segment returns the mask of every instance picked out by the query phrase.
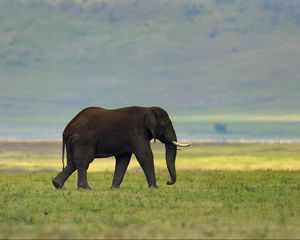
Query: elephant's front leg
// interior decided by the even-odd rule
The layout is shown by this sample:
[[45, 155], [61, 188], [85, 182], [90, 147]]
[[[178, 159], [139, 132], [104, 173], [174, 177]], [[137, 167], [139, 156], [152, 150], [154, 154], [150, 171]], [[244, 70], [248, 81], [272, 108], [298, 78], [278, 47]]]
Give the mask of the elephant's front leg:
[[116, 162], [114, 176], [111, 188], [118, 188], [122, 181], [126, 171], [131, 158], [132, 153], [125, 153], [123, 154], [117, 155], [115, 156], [116, 160]]
[[152, 187], [157, 188], [156, 181], [155, 171], [154, 167], [153, 154], [149, 142], [142, 142], [144, 143], [138, 145], [137, 148], [134, 153], [139, 163], [142, 168], [147, 180], [149, 188], [150, 187]]

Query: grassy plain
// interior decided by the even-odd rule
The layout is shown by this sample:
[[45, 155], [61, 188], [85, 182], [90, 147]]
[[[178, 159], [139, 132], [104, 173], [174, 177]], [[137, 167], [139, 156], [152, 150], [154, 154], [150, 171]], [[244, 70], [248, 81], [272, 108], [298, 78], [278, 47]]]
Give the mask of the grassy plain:
[[168, 175], [163, 158], [164, 152], [160, 144], [154, 144], [155, 163], [159, 189], [148, 189], [143, 174], [133, 158], [120, 190], [109, 189], [113, 174], [114, 159], [95, 160], [91, 166], [89, 180], [92, 190], [84, 192], [76, 190], [76, 174], [72, 175], [62, 191], [57, 191], [52, 186], [50, 180], [61, 167], [59, 143], [1, 143], [0, 145], [0, 165], [1, 169], [0, 180], [0, 238], [299, 238], [300, 206], [300, 144], [237, 144], [233, 145], [197, 144], [178, 153], [177, 167], [178, 171], [178, 182], [173, 186], [164, 185]]

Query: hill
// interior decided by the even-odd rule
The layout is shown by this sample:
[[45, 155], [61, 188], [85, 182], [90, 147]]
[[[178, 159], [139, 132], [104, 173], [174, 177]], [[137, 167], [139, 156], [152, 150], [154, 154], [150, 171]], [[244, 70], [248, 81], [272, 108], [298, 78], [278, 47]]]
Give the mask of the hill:
[[141, 1], [131, 0], [87, 1], [83, 0], [69, 1], [62, 0], [52, 1], [30, 0], [26, 1], [10, 0], [1, 0], [0, 5], [0, 113], [2, 120], [1, 127], [14, 126], [29, 128], [34, 125], [49, 126], [62, 126], [77, 112], [84, 107], [94, 105], [110, 108], [132, 105], [158, 105], [167, 109], [172, 115], [223, 114], [299, 114], [298, 100], [300, 96], [299, 72], [300, 50], [300, 4], [298, 0], [281, 1], [277, 0], [223, 0], [183, 1], [179, 0]]

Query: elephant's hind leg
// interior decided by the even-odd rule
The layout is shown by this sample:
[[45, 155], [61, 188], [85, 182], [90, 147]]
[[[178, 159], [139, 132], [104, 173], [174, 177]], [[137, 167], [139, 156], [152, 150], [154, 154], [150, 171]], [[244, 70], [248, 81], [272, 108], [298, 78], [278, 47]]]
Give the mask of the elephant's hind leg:
[[90, 163], [94, 160], [94, 156], [95, 152], [93, 147], [85, 146], [76, 146], [74, 151], [74, 161], [77, 169], [78, 175], [77, 185], [79, 190], [87, 190], [91, 189], [88, 183], [87, 176], [87, 171]]
[[132, 153], [123, 153], [125, 154], [116, 155], [115, 158], [116, 158], [116, 162], [114, 176], [111, 188], [118, 188], [120, 185], [122, 181], [126, 171], [131, 158]]
[[61, 189], [66, 181], [76, 169], [76, 167], [73, 161], [72, 157], [72, 153], [67, 146], [67, 164], [66, 168], [62, 171], [53, 179], [52, 178], [52, 183], [56, 189]]
[[69, 177], [76, 169], [74, 165], [75, 164], [68, 164], [65, 169], [58, 174], [53, 180], [52, 178], [52, 182], [55, 187], [55, 188], [60, 189], [62, 188], [65, 182]]

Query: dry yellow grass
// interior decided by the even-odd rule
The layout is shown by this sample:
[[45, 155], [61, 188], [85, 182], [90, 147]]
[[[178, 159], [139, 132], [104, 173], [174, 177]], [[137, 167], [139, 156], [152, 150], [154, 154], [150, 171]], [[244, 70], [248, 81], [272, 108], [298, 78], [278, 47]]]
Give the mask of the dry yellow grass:
[[[178, 170], [196, 169], [211, 170], [265, 170], [269, 169], [276, 170], [300, 170], [300, 144], [204, 144], [194, 143], [191, 147], [178, 151], [176, 166]], [[0, 154], [0, 169], [12, 171], [58, 171], [62, 168], [61, 157], [61, 148], [60, 143], [51, 143], [47, 142], [41, 143], [2, 143], [0, 145], [1, 149]], [[115, 162], [113, 157], [112, 158], [96, 159], [90, 166], [89, 172], [106, 171], [113, 171]], [[155, 158], [155, 166], [157, 170], [166, 169], [166, 165], [164, 157], [164, 148], [162, 144], [157, 143], [152, 145]], [[129, 170], [134, 171], [140, 171], [139, 165], [133, 156], [129, 166]]]

